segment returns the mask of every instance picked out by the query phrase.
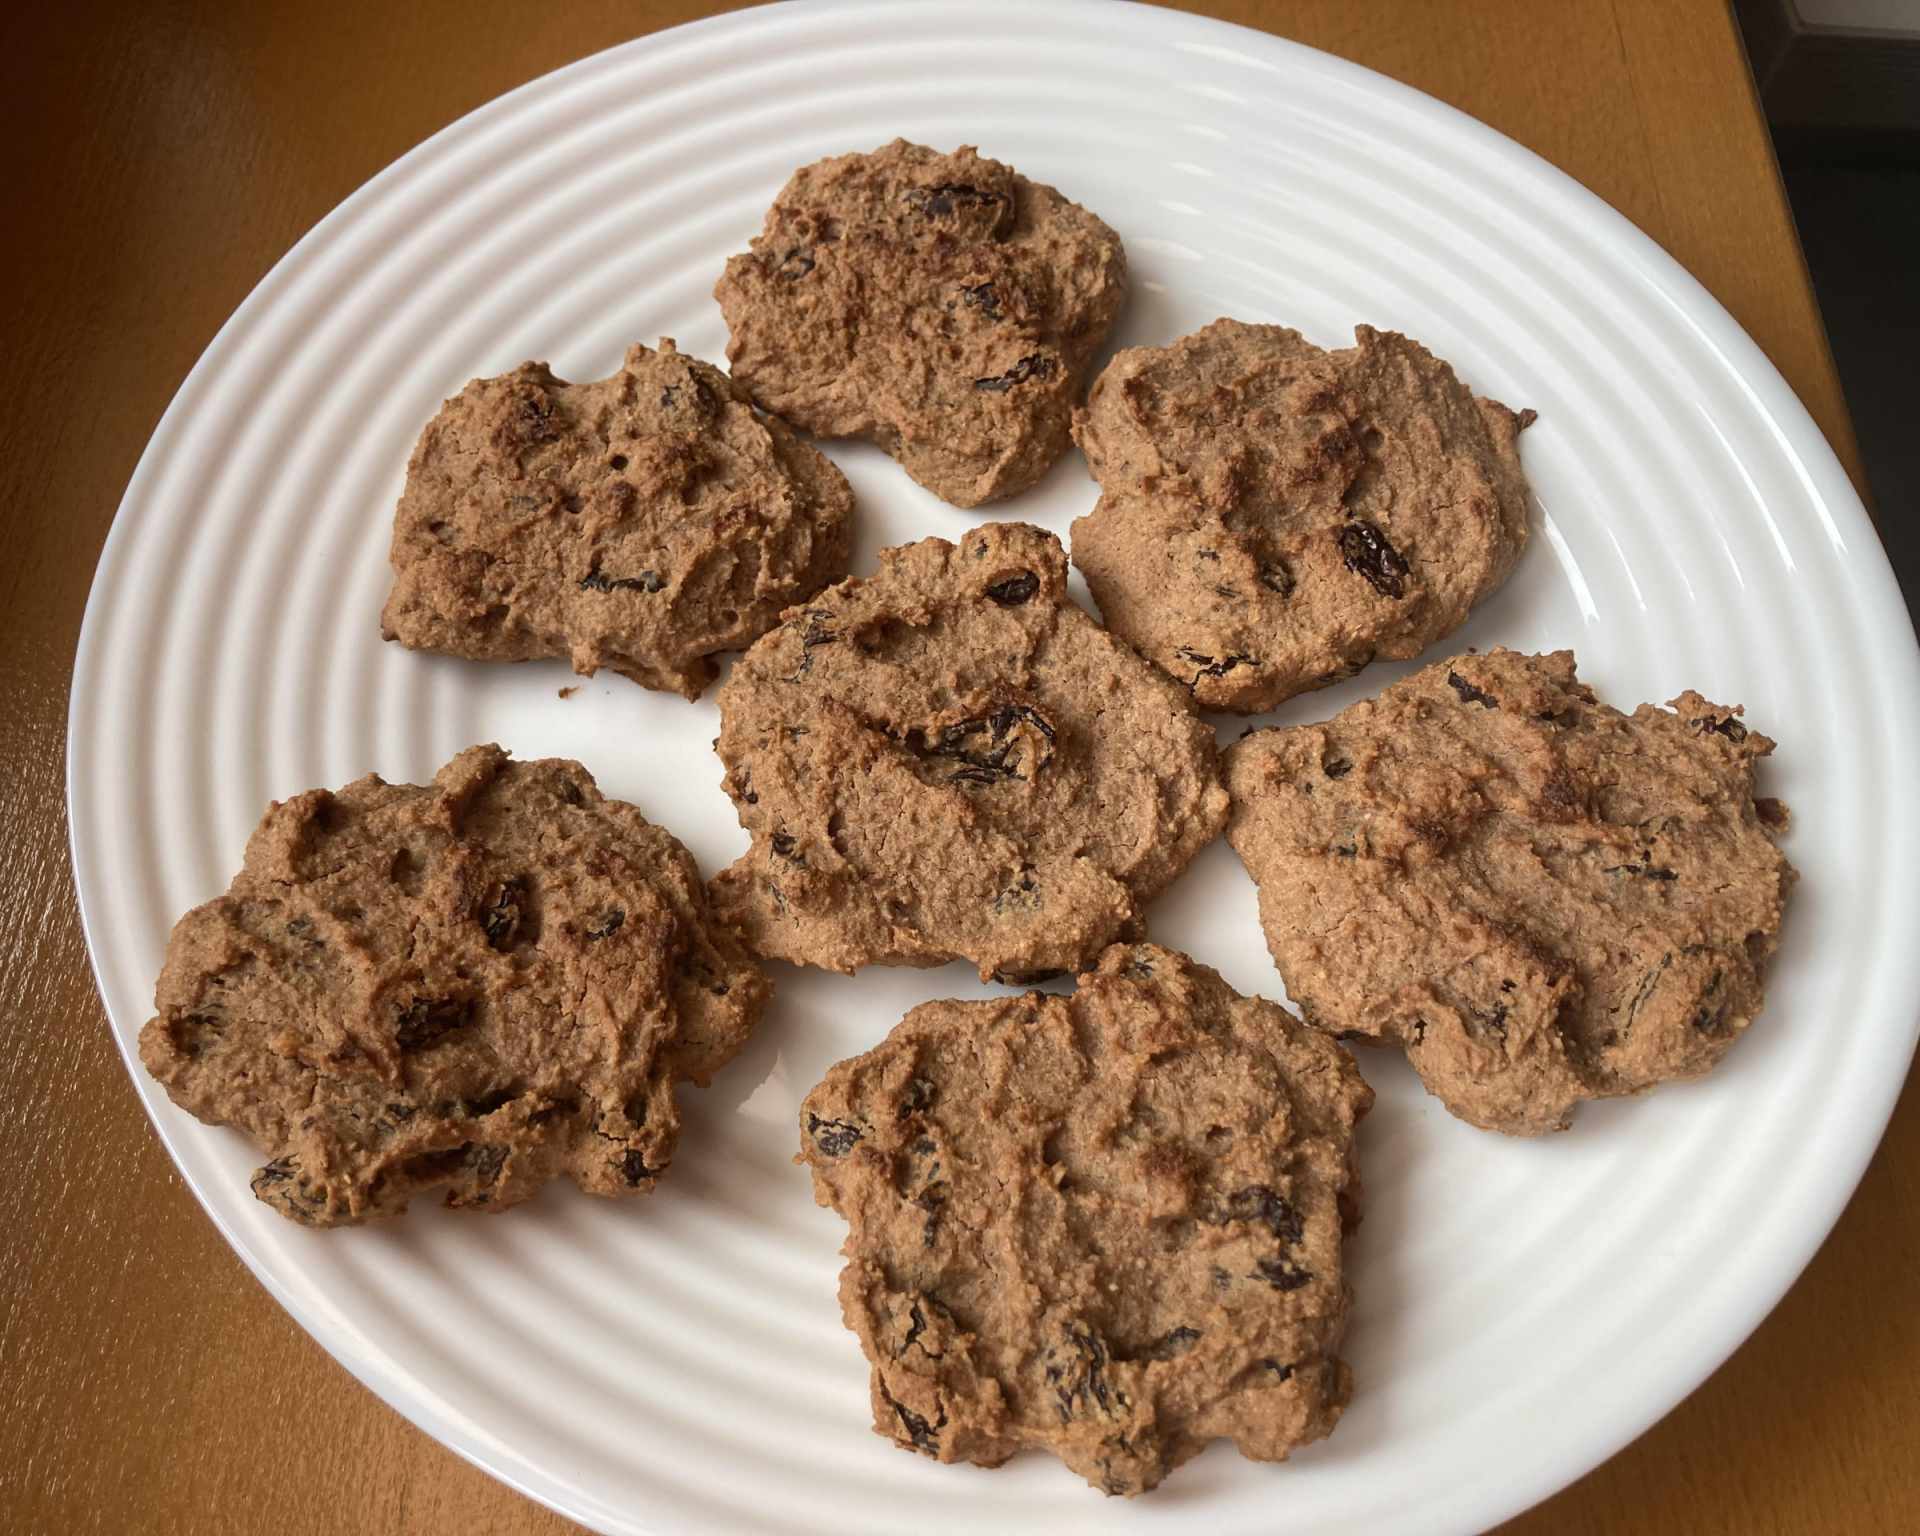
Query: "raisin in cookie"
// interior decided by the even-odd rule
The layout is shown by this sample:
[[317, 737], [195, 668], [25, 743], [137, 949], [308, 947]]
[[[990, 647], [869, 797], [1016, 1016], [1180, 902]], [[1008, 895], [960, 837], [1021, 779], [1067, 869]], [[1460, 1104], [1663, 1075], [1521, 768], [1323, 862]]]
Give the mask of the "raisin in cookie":
[[1232, 844], [1258, 884], [1262, 925], [1290, 996], [1319, 1028], [1401, 1044], [1427, 1086], [1455, 1115], [1484, 1128], [1525, 1135], [1563, 1128], [1580, 1100], [1627, 1094], [1708, 1071], [1761, 1009], [1764, 964], [1775, 947], [1793, 871], [1773, 841], [1787, 819], [1778, 801], [1754, 798], [1754, 766], [1775, 744], [1695, 693], [1623, 716], [1577, 681], [1571, 652], [1532, 656], [1499, 650], [1435, 664], [1321, 724], [1254, 732], [1228, 751]]
[[1139, 936], [1142, 908], [1220, 831], [1227, 811], [1214, 738], [1178, 687], [1157, 673], [1067, 598], [1065, 557], [1053, 535], [1024, 524], [987, 524], [954, 545], [936, 538], [882, 552], [875, 575], [842, 583], [790, 615], [736, 664], [719, 695], [725, 784], [754, 845], [712, 883], [715, 905], [765, 955], [846, 972], [869, 963], [930, 965], [964, 957], [985, 976], [1022, 977], [1087, 966], [1111, 940]]
[[326, 1228], [399, 1213], [414, 1194], [443, 1187], [449, 1206], [491, 1212], [518, 1203], [561, 1174], [597, 1195], [648, 1191], [672, 1158], [679, 1124], [675, 1082], [704, 1082], [741, 1047], [767, 996], [767, 982], [735, 938], [711, 917], [694, 863], [679, 843], [629, 805], [604, 798], [579, 764], [553, 759], [513, 764], [497, 746], [463, 751], [428, 786], [390, 785], [371, 775], [336, 793], [312, 790], [270, 807], [227, 894], [186, 914], [174, 929], [139, 1054], [182, 1109], [247, 1133], [271, 1158], [251, 1180], [256, 1195], [295, 1221]]
[[1287, 328], [1220, 320], [1168, 347], [1123, 350], [1098, 377], [1074, 429], [1103, 493], [1093, 512], [1073, 524], [1071, 548], [1108, 625], [1191, 689], [1203, 707], [1253, 713], [1351, 674], [1373, 658], [1410, 658], [1463, 623], [1471, 607], [1504, 582], [1528, 539], [1527, 492], [1516, 441], [1533, 416], [1472, 395], [1446, 364], [1406, 337], [1359, 326], [1354, 348], [1327, 353]]
[[613, 377], [570, 385], [539, 362], [471, 383], [428, 424], [415, 448], [396, 516], [391, 551], [395, 580], [382, 617], [384, 635], [409, 647], [489, 662], [564, 657], [583, 675], [606, 666], [645, 686], [696, 697], [715, 676], [714, 653], [743, 648], [774, 624], [780, 612], [845, 572], [850, 550], [851, 491], [838, 469], [780, 422], [757, 413], [726, 375], [662, 342], [658, 352], [636, 345]]
[[970, 507], [1013, 494], [1034, 482], [1068, 447], [1070, 415], [1086, 369], [1124, 302], [1127, 270], [1121, 241], [1105, 223], [1056, 192], [964, 147], [948, 156], [900, 139], [878, 151], [824, 160], [796, 172], [776, 200], [750, 250], [731, 259], [715, 290], [731, 332], [729, 366], [763, 406], [819, 437], [869, 439], [897, 459], [915, 480], [954, 505]]
[[802, 1159], [812, 1167], [816, 1197], [848, 1220], [840, 1303], [870, 1362], [875, 1430], [938, 1460], [997, 1465], [1021, 1448], [1046, 1448], [1108, 1494], [1145, 1492], [1217, 1437], [1232, 1437], [1244, 1455], [1269, 1462], [1331, 1431], [1350, 1396], [1350, 1371], [1338, 1356], [1351, 1298], [1342, 1255], [1344, 1229], [1358, 1219], [1353, 1133], [1373, 1096], [1346, 1052], [1271, 1002], [1238, 996], [1211, 970], [1163, 948], [1115, 945], [1071, 997], [1031, 994], [994, 1002], [932, 1002], [913, 1009], [878, 1048], [833, 1068], [802, 1106]]

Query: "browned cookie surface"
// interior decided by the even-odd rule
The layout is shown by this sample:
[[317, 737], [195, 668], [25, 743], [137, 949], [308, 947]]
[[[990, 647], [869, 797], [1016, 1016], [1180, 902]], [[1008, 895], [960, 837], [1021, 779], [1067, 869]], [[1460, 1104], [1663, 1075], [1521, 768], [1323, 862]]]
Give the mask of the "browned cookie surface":
[[1563, 1127], [1583, 1099], [1625, 1094], [1707, 1072], [1761, 1010], [1764, 966], [1775, 947], [1793, 871], [1775, 845], [1785, 808], [1754, 795], [1754, 765], [1774, 744], [1695, 692], [1623, 716], [1576, 680], [1571, 652], [1532, 656], [1499, 650], [1439, 662], [1321, 724], [1254, 732], [1227, 753], [1234, 815], [1227, 835], [1258, 884], [1262, 925], [1290, 996], [1317, 1027], [1401, 1044], [1428, 1087], [1459, 1117], [1486, 1128], [1527, 1135]]
[[1531, 416], [1474, 396], [1442, 361], [1405, 336], [1361, 326], [1352, 349], [1325, 352], [1289, 329], [1221, 319], [1167, 347], [1123, 350], [1096, 379], [1075, 431], [1103, 493], [1098, 505], [1072, 528], [1072, 552], [1109, 626], [1193, 690], [1202, 707], [1253, 713], [1350, 674], [1375, 657], [1408, 658], [1461, 625], [1472, 606], [1506, 580], [1528, 538], [1527, 493], [1516, 442]]
[[993, 1002], [932, 1002], [913, 1009], [878, 1048], [832, 1068], [801, 1111], [802, 1159], [812, 1167], [816, 1197], [848, 1220], [841, 1308], [869, 1358], [875, 1430], [938, 1460], [996, 1465], [1023, 1447], [1048, 1449], [1106, 1493], [1139, 1494], [1220, 1436], [1254, 1459], [1275, 1460], [1331, 1431], [1350, 1395], [1350, 1371], [1338, 1357], [1350, 1302], [1342, 1235], [1359, 1213], [1352, 1138], [1373, 1097], [1347, 1053], [1270, 1002], [1238, 996], [1211, 969], [1145, 944], [1112, 947], [1069, 998], [1035, 993]]
[[869, 439], [896, 458], [916, 481], [955, 505], [975, 507], [1031, 485], [1068, 447], [1070, 415], [1088, 364], [1119, 312], [1126, 290], [1126, 258], [1117, 234], [1084, 208], [967, 147], [947, 155], [898, 139], [877, 152], [831, 158], [799, 169], [780, 192], [750, 250], [731, 259], [715, 291], [730, 327], [730, 368], [762, 405], [817, 436]]
[[553, 759], [516, 763], [487, 745], [462, 752], [426, 786], [392, 785], [370, 775], [335, 793], [317, 789], [272, 806], [249, 841], [244, 864], [226, 894], [187, 913], [174, 928], [139, 1054], [177, 1103], [203, 1120], [243, 1130], [270, 1157], [252, 1180], [257, 1196], [298, 1222], [329, 1227], [399, 1213], [413, 1194], [444, 1187], [448, 1205], [499, 1211], [563, 1174], [596, 1195], [647, 1191], [672, 1158], [679, 1126], [675, 1082], [704, 1081], [740, 1049], [767, 996], [767, 982], [734, 937], [712, 919], [694, 862], [674, 838], [627, 804], [605, 799], [579, 764]]
[[875, 575], [842, 583], [792, 613], [736, 664], [719, 695], [725, 786], [754, 842], [749, 853], [713, 880], [714, 903], [762, 954], [846, 972], [869, 963], [929, 965], [965, 957], [985, 976], [1021, 977], [1088, 965], [1111, 940], [1139, 934], [1142, 909], [1220, 830], [1227, 812], [1212, 731], [1194, 716], [1184, 692], [1106, 632], [1066, 596], [1066, 559], [1053, 535], [1024, 524], [985, 524], [956, 545], [934, 538], [882, 552]]
[[837, 468], [778, 421], [757, 413], [721, 370], [678, 353], [667, 339], [657, 352], [635, 345], [618, 373], [593, 383], [568, 384], [538, 362], [466, 386], [426, 427], [413, 453], [390, 547], [395, 580], [382, 617], [383, 634], [410, 647], [492, 662], [567, 657], [578, 673], [608, 667], [648, 687], [696, 697], [715, 676], [714, 653], [743, 648], [774, 623], [782, 609], [845, 572], [850, 549], [851, 492]]

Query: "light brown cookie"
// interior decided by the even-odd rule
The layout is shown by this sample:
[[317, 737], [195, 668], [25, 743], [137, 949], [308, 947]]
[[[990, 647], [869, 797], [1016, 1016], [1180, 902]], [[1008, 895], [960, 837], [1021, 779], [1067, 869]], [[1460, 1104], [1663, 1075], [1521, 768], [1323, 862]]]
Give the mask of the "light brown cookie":
[[816, 436], [871, 440], [898, 460], [915, 480], [954, 505], [971, 508], [1031, 486], [1068, 447], [1070, 414], [1089, 362], [1120, 311], [1126, 292], [1126, 258], [1117, 234], [1085, 209], [966, 147], [947, 155], [899, 139], [877, 151], [824, 160], [797, 171], [775, 201], [749, 251], [731, 258], [714, 292], [730, 325], [729, 366], [762, 405]]
[[1787, 819], [1780, 802], [1754, 798], [1754, 766], [1775, 744], [1695, 693], [1623, 716], [1577, 681], [1571, 652], [1532, 656], [1502, 650], [1439, 662], [1321, 724], [1254, 732], [1229, 750], [1230, 840], [1258, 884], [1262, 926], [1289, 993], [1311, 1023], [1332, 1032], [1401, 1044], [1426, 1085], [1455, 1115], [1484, 1128], [1528, 1135], [1564, 1127], [1580, 1100], [1631, 1093], [1708, 1071], [1761, 1010], [1764, 963], [1774, 950], [1793, 871], [1773, 841]]
[[796, 611], [737, 662], [719, 695], [725, 786], [754, 842], [749, 853], [713, 880], [714, 905], [765, 955], [845, 972], [870, 963], [930, 965], [965, 957], [985, 976], [1016, 978], [1085, 967], [1110, 941], [1142, 932], [1142, 909], [1222, 828], [1226, 808], [1213, 733], [1194, 716], [1185, 694], [1106, 632], [1066, 596], [1066, 559], [1053, 535], [1024, 524], [985, 524], [954, 545], [935, 538], [882, 552], [875, 575], [842, 583]]
[[743, 648], [775, 622], [780, 612], [845, 572], [850, 549], [851, 491], [839, 470], [777, 420], [757, 414], [727, 375], [662, 343], [659, 351], [633, 346], [619, 372], [594, 383], [568, 384], [539, 362], [469, 384], [425, 429], [413, 453], [390, 547], [395, 580], [382, 617], [383, 635], [410, 647], [490, 662], [565, 657], [584, 675], [606, 666], [645, 686], [696, 697], [715, 676], [714, 654]]
[[1342, 1235], [1359, 1217], [1352, 1137], [1373, 1096], [1346, 1052], [1270, 1002], [1238, 996], [1211, 970], [1167, 950], [1144, 945], [1112, 947], [1070, 998], [1035, 993], [995, 1002], [932, 1002], [913, 1009], [878, 1048], [834, 1067], [803, 1104], [801, 1160], [812, 1166], [816, 1198], [847, 1218], [841, 1309], [869, 1359], [875, 1431], [937, 1460], [997, 1465], [1021, 1448], [1045, 1448], [1108, 1494], [1139, 1494], [1220, 1436], [1254, 1459], [1273, 1461], [1332, 1430], [1351, 1394], [1350, 1370], [1338, 1356], [1350, 1304]]
[[252, 1178], [254, 1193], [295, 1221], [325, 1228], [400, 1213], [414, 1194], [443, 1187], [451, 1207], [503, 1210], [562, 1174], [596, 1195], [645, 1192], [671, 1161], [680, 1124], [673, 1089], [681, 1079], [703, 1083], [740, 1049], [769, 992], [765, 979], [735, 938], [711, 918], [695, 864], [678, 842], [627, 804], [605, 799], [579, 764], [557, 759], [512, 763], [493, 745], [463, 751], [428, 786], [390, 785], [371, 775], [336, 793], [312, 790], [269, 808], [226, 895], [188, 912], [174, 928], [139, 1054], [180, 1106], [205, 1121], [241, 1129], [271, 1158]]
[[1463, 623], [1471, 608], [1507, 579], [1528, 537], [1527, 493], [1516, 440], [1533, 416], [1472, 395], [1446, 364], [1407, 337], [1360, 326], [1353, 349], [1327, 353], [1289, 329], [1222, 319], [1168, 347], [1121, 351], [1095, 381], [1074, 432], [1103, 491], [1098, 505], [1071, 528], [1072, 552], [1109, 627], [1190, 688], [1203, 707], [1251, 713], [1350, 675], [1373, 658], [1410, 658]]

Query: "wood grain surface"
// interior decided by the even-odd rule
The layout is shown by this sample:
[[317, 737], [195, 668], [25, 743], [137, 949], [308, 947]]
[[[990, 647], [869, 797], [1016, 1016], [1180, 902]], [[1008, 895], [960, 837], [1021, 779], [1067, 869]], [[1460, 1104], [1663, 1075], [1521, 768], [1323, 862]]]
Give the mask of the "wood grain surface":
[[[8, 6], [0, 27], [0, 96], [6, 176], [0, 485], [5, 703], [0, 715], [0, 1170], [0, 1528], [32, 1532], [537, 1533], [573, 1528], [469, 1467], [378, 1403], [305, 1336], [247, 1275], [183, 1188], [131, 1094], [88, 971], [71, 888], [63, 810], [64, 719], [71, 661], [92, 569], [120, 495], [160, 412], [222, 321], [297, 237], [369, 176], [455, 117], [521, 82], [608, 45], [718, 9], [701, 3], [330, 0], [77, 0], [63, 7]], [[1603, 196], [1675, 253], [1759, 340], [1859, 477], [1847, 418], [1739, 43], [1721, 0], [1217, 0], [1187, 6], [1315, 44], [1424, 88], [1531, 146]], [[1598, 1471], [1505, 1529], [1514, 1533], [1850, 1533], [1920, 1529], [1920, 1098], [1910, 1085], [1873, 1167], [1829, 1242], [1771, 1320], [1681, 1408]]]

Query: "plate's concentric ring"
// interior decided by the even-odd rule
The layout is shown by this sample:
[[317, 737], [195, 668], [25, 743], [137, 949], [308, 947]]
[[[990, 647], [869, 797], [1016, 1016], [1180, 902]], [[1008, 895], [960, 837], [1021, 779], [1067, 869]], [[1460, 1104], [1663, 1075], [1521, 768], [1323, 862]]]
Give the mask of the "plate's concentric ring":
[[[1768, 785], [1796, 809], [1790, 852], [1803, 873], [1766, 1016], [1710, 1082], [1585, 1111], [1568, 1137], [1514, 1144], [1451, 1123], [1388, 1057], [1363, 1058], [1382, 1098], [1361, 1147], [1370, 1206], [1356, 1254], [1355, 1407], [1332, 1440], [1275, 1469], [1215, 1449], [1135, 1506], [1105, 1504], [1040, 1457], [991, 1474], [899, 1456], [866, 1430], [864, 1368], [833, 1299], [839, 1232], [789, 1162], [797, 1100], [829, 1062], [873, 1043], [914, 1000], [979, 989], [960, 972], [779, 977], [782, 998], [757, 1042], [689, 1110], [679, 1167], [650, 1201], [605, 1206], [561, 1190], [496, 1223], [423, 1210], [389, 1230], [317, 1236], [289, 1228], [247, 1195], [245, 1147], [176, 1113], [135, 1066], [135, 1083], [194, 1191], [263, 1283], [349, 1368], [433, 1435], [533, 1495], [601, 1530], [1127, 1528], [1464, 1530], [1489, 1523], [1573, 1478], [1664, 1412], [1748, 1333], [1804, 1264], [1864, 1168], [1903, 1076], [1916, 1031], [1914, 723], [1920, 668], [1906, 614], [1859, 502], [1802, 408], [1732, 320], [1649, 241], [1553, 169], [1477, 124], [1366, 71], [1276, 40], [1160, 10], [1095, 4], [936, 4], [823, 4], [755, 11], [642, 40], [534, 83], [461, 121], [372, 181], [304, 239], [237, 312], [180, 391], [135, 475], [101, 561], [76, 665], [68, 772], [76, 875], [96, 970], [123, 1050], [140, 1027], [171, 917], [222, 888], [266, 799], [371, 771], [415, 779], [475, 739], [578, 757], [716, 868], [741, 846], [710, 749], [715, 712], [607, 679], [563, 702], [558, 667], [480, 668], [399, 653], [378, 641], [388, 516], [416, 429], [466, 378], [541, 356], [574, 378], [607, 371], [629, 341], [667, 335], [714, 359], [725, 343], [710, 284], [795, 164], [893, 138], [975, 143], [1094, 207], [1126, 237], [1138, 286], [1120, 341], [1161, 342], [1223, 313], [1288, 322], [1333, 345], [1361, 320], [1421, 336], [1483, 391], [1542, 412], [1525, 450], [1540, 504], [1534, 548], [1458, 644], [1576, 648], [1586, 677], [1624, 707], [1692, 687], [1735, 701], [1783, 744]], [[1278, 994], [1238, 864], [1219, 846], [1158, 907], [1154, 928], [1250, 989]], [[861, 566], [881, 544], [970, 526], [868, 451], [835, 449], [861, 496]], [[1064, 530], [1093, 494], [1076, 459], [1000, 512]], [[1405, 669], [1381, 668], [1285, 713], [1325, 715]]]

